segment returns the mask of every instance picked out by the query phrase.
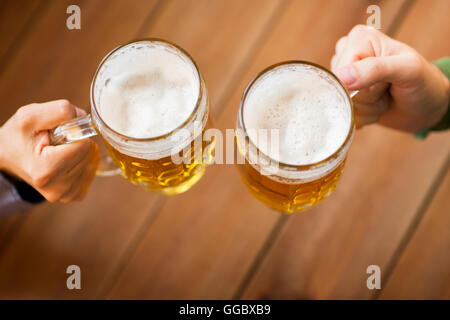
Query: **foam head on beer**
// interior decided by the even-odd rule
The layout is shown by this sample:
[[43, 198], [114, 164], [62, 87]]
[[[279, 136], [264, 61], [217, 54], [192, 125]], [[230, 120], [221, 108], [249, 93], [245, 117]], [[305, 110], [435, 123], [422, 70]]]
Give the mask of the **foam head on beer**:
[[176, 49], [160, 42], [141, 41], [121, 48], [117, 51], [105, 62], [100, 71], [96, 85], [96, 102], [101, 118], [114, 130], [129, 137], [138, 138], [152, 138], [167, 134], [182, 125], [190, 116], [195, 108], [199, 94], [199, 76], [195, 66], [190, 59]]
[[[245, 99], [245, 107], [243, 111], [243, 121], [250, 140], [264, 153], [276, 161], [292, 165], [303, 165], [316, 163], [327, 158], [336, 152], [343, 144], [349, 132], [351, 124], [351, 106], [345, 91], [336, 79], [321, 69], [307, 64], [286, 64], [274, 68], [261, 76], [256, 81], [250, 88]], [[278, 130], [278, 146], [274, 148], [272, 139], [261, 139], [258, 135], [258, 129]]]

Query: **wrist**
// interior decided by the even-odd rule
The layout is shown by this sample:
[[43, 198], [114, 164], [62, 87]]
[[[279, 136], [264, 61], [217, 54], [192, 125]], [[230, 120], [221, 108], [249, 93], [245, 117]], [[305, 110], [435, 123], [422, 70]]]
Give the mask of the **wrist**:
[[29, 203], [38, 203], [44, 200], [43, 196], [37, 191], [23, 180], [14, 174], [8, 167], [6, 159], [7, 155], [5, 143], [6, 136], [3, 127], [0, 127], [0, 173], [9, 183], [13, 185], [21, 199]]
[[450, 58], [446, 57], [438, 60], [432, 63], [434, 65], [436, 72], [438, 72], [441, 77], [442, 81], [440, 86], [442, 91], [438, 91], [442, 93], [442, 102], [439, 108], [434, 113], [434, 121], [426, 128], [414, 134], [419, 139], [423, 139], [432, 131], [436, 131], [445, 130], [450, 128]]
[[450, 81], [448, 77], [450, 75], [447, 75], [441, 72], [442, 77], [443, 81], [443, 101], [440, 109], [438, 113], [437, 119], [431, 127], [430, 129], [433, 130], [439, 130], [448, 129], [450, 124], [450, 123], [447, 118], [449, 117], [450, 113], [449, 114], [450, 102]]
[[5, 171], [0, 171], [0, 173], [16, 190], [21, 199], [29, 203], [36, 204], [41, 202], [45, 200], [45, 199], [38, 191], [21, 179], [13, 175], [12, 175]]
[[12, 163], [8, 160], [12, 157], [10, 156], [8, 159], [8, 154], [10, 153], [8, 150], [8, 142], [7, 144], [8, 135], [7, 131], [5, 131], [4, 127], [0, 127], [0, 171], [9, 175], [10, 176], [20, 179], [13, 168], [11, 166]]

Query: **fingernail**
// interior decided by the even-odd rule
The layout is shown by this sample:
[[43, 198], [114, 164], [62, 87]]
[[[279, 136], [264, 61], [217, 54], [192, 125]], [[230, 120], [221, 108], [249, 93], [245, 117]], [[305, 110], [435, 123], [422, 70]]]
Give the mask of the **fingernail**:
[[87, 114], [88, 113], [84, 110], [79, 108], [76, 108], [76, 113], [77, 117], [83, 116]]
[[351, 65], [349, 65], [338, 70], [336, 74], [337, 74], [338, 77], [344, 84], [349, 85], [353, 84], [357, 79], [357, 75], [354, 69]]

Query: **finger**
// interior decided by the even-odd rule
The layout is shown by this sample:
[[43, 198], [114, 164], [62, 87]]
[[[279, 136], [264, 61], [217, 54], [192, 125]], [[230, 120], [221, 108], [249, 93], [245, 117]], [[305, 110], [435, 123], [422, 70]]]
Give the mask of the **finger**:
[[375, 56], [376, 54], [373, 47], [374, 39], [378, 36], [377, 32], [363, 25], [357, 25], [348, 33], [347, 39], [340, 44], [340, 50], [338, 54], [337, 68], [340, 68], [349, 64], [355, 61], [361, 60], [366, 57]]
[[346, 36], [342, 37], [336, 42], [335, 50], [336, 54], [337, 54], [343, 50], [347, 41], [348, 37]]
[[75, 175], [77, 175], [77, 172], [82, 171], [83, 171], [86, 166], [92, 161], [91, 151], [89, 151], [85, 156], [76, 162], [72, 164], [74, 165], [66, 170], [65, 174], [68, 178], [68, 179], [72, 180]]
[[387, 108], [383, 105], [373, 104], [355, 103], [354, 106], [355, 113], [356, 115], [367, 116], [377, 116], [379, 117], [382, 113], [386, 111]]
[[83, 175], [83, 170], [78, 170], [74, 172], [74, 176], [72, 178], [71, 184], [68, 190], [61, 196], [60, 201], [60, 202], [65, 203], [71, 202], [78, 193], [79, 186], [81, 182], [81, 178]]
[[92, 168], [91, 161], [91, 157], [86, 156], [83, 160], [76, 164], [74, 168], [70, 172], [66, 173], [61, 184], [66, 185], [70, 184], [70, 186], [67, 190], [61, 197], [60, 202], [67, 203], [75, 200], [80, 193], [80, 189], [81, 189], [84, 182], [83, 178], [90, 169], [92, 171], [91, 166]]
[[52, 129], [62, 122], [75, 118], [77, 115], [76, 107], [68, 101], [63, 99], [64, 100], [57, 100], [44, 103], [37, 103], [26, 106], [20, 109], [21, 114], [20, 121], [25, 122], [33, 130], [37, 132], [40, 131]]
[[417, 60], [421, 58], [413, 54], [406, 54], [404, 55], [398, 55], [382, 57], [370, 57], [353, 63], [343, 68], [339, 69], [337, 73], [339, 78], [345, 83], [350, 90], [356, 90], [366, 88], [380, 82], [396, 83], [400, 84], [404, 82], [414, 81], [420, 76], [418, 73], [423, 62]]
[[85, 169], [81, 178], [82, 183], [80, 183], [80, 185], [74, 197], [74, 201], [80, 201], [84, 199], [92, 183], [94, 178], [95, 178], [96, 166], [91, 162], [86, 170]]
[[62, 174], [66, 174], [86, 157], [94, 146], [94, 142], [90, 139], [87, 139], [68, 144], [61, 145], [55, 146], [47, 146], [42, 149], [41, 156], [44, 162], [50, 168], [52, 168], [52, 174], [54, 177]]
[[74, 192], [77, 188], [77, 182], [82, 174], [82, 170], [75, 170], [68, 174], [56, 174], [54, 179], [48, 182], [42, 190], [48, 194], [52, 194], [51, 198], [46, 198], [52, 202], [60, 202], [65, 203], [69, 202]]
[[374, 85], [364, 89], [359, 90], [358, 94], [353, 97], [353, 101], [357, 103], [372, 104], [376, 103], [380, 100], [386, 101], [385, 100], [385, 96], [389, 87], [389, 84], [382, 82], [383, 83], [378, 83]]
[[92, 182], [95, 176], [96, 170], [98, 165], [99, 153], [94, 152], [89, 156], [85, 158], [83, 162], [79, 164], [72, 174], [72, 180], [75, 187], [71, 189], [68, 193], [63, 196], [63, 200], [67, 202], [72, 201], [79, 201], [83, 199], [87, 193]]
[[79, 117], [84, 116], [88, 113], [85, 110], [77, 107], [75, 107], [76, 111], [76, 117]]

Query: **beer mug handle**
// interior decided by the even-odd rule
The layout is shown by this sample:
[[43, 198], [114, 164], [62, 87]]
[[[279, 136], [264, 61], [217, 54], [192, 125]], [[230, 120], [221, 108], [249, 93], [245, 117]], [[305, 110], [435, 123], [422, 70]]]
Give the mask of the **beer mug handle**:
[[[76, 118], [62, 123], [52, 130], [50, 132], [50, 143], [55, 146], [74, 142], [84, 139], [96, 136], [97, 132], [93, 125], [91, 115], [87, 113], [87, 115]], [[120, 170], [114, 163], [108, 154], [104, 145], [101, 141], [98, 141], [99, 149], [101, 157], [100, 160], [96, 175], [101, 176], [110, 176], [119, 174]]]
[[360, 90], [356, 90], [349, 92], [349, 94], [350, 98], [353, 98], [359, 91]]

